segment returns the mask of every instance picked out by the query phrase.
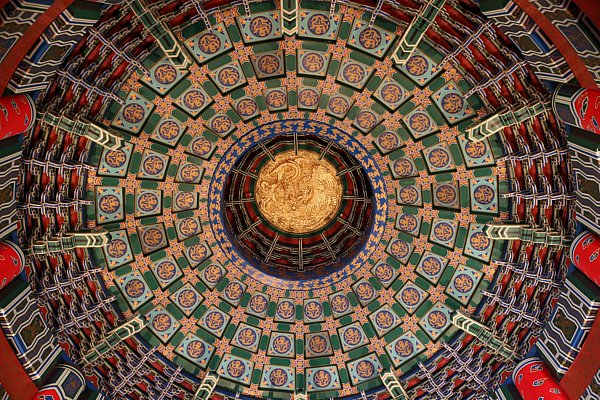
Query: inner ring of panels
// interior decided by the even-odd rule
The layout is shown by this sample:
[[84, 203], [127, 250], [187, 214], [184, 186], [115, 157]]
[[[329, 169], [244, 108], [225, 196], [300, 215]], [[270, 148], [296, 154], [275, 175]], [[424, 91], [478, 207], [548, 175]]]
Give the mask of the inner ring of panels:
[[[483, 224], [507, 212], [507, 203], [498, 193], [506, 190], [506, 173], [496, 165], [494, 154], [501, 154], [497, 142], [467, 143], [463, 129], [485, 114], [477, 97], [463, 98], [470, 86], [454, 65], [439, 66], [442, 57], [424, 40], [405, 66], [397, 69], [389, 56], [404, 28], [380, 19], [369, 27], [371, 14], [345, 5], [329, 19], [328, 4], [304, 2], [298, 16], [299, 35], [283, 37], [281, 12], [267, 2], [253, 5], [250, 17], [238, 8], [220, 10], [211, 15], [212, 31], [197, 24], [182, 30], [182, 41], [196, 62], [185, 74], [177, 70], [159, 50], [142, 60], [149, 73], [138, 70], [130, 75], [120, 93], [126, 105], [113, 104], [104, 114], [105, 123], [122, 132], [128, 143], [121, 150], [95, 152], [98, 169], [88, 180], [96, 200], [88, 215], [95, 224], [111, 231], [111, 243], [95, 256], [105, 262], [104, 280], [108, 290], [117, 297], [125, 318], [140, 313], [149, 323], [141, 335], [165, 357], [201, 379], [209, 369], [220, 375], [218, 388], [258, 397], [285, 397], [294, 391], [307, 391], [314, 398], [352, 395], [381, 386], [378, 373], [386, 368], [404, 374], [434, 354], [457, 332], [449, 320], [454, 309], [475, 310], [494, 273], [493, 261], [503, 251], [482, 233]], [[381, 181], [371, 183], [373, 198], [382, 202], [374, 218], [376, 243], [365, 245], [366, 254], [358, 266], [334, 281], [266, 279], [249, 274], [241, 258], [222, 249], [227, 237], [211, 218], [211, 189], [224, 180], [215, 179], [228, 150], [257, 128], [273, 122], [302, 119], [325, 123], [351, 135], [367, 152], [374, 165], [365, 171], [380, 171]]]
[[[363, 246], [370, 232], [373, 218], [372, 191], [368, 177], [357, 160], [336, 143], [315, 135], [302, 134], [303, 129], [318, 131], [331, 127], [311, 121], [296, 120], [283, 123], [275, 122], [261, 128], [262, 132], [271, 127], [273, 138], [261, 141], [249, 150], [232, 167], [228, 166], [229, 174], [226, 180], [221, 206], [229, 241], [234, 243], [250, 264], [266, 273], [285, 279], [309, 279], [330, 274], [344, 267]], [[335, 170], [335, 174], [342, 184], [341, 203], [332, 218], [323, 228], [303, 234], [297, 234], [276, 228], [262, 215], [254, 195], [262, 170], [280, 154], [297, 154], [301, 152], [308, 152], [317, 158], [326, 160]], [[311, 182], [302, 182], [300, 186], [308, 186]], [[286, 135], [285, 126], [289, 127]]]

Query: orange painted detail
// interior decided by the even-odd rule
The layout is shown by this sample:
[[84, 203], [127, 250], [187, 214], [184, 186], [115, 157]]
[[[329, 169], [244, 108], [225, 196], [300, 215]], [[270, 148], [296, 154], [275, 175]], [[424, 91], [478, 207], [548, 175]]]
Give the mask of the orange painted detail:
[[597, 348], [600, 341], [600, 318], [596, 317], [588, 336], [575, 360], [560, 382], [561, 387], [570, 399], [580, 399], [588, 386], [591, 384], [595, 374], [600, 368], [600, 353]]
[[38, 389], [25, 370], [15, 354], [13, 349], [1, 329], [0, 331], [0, 359], [3, 365], [9, 365], [11, 368], [0, 368], [0, 382], [9, 395], [11, 399], [30, 399], [37, 393]]
[[2, 73], [0, 76], [0, 94], [4, 92], [9, 82], [21, 61], [25, 58], [44, 32], [50, 25], [67, 7], [73, 3], [73, 0], [56, 0], [51, 7], [44, 12], [17, 41], [11, 49], [0, 65], [0, 69]]
[[580, 86], [587, 88], [596, 88], [597, 86], [591, 73], [575, 49], [559, 29], [555, 27], [551, 21], [528, 0], [514, 0], [514, 3], [518, 5], [540, 28], [555, 46], [565, 59], [569, 67], [572, 71]]

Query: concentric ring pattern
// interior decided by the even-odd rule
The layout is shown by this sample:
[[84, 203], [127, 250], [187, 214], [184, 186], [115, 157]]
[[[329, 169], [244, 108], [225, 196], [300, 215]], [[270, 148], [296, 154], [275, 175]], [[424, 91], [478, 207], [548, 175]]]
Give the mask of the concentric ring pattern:
[[[486, 323], [503, 318], [482, 300], [484, 290], [493, 290], [503, 277], [495, 277], [498, 263], [507, 249], [484, 234], [484, 223], [506, 219], [513, 213], [506, 198], [509, 177], [503, 155], [516, 139], [500, 140], [498, 136], [472, 143], [464, 138], [466, 128], [499, 108], [504, 99], [499, 91], [488, 90], [483, 97], [471, 90], [480, 77], [470, 58], [448, 54], [466, 38], [460, 32], [484, 22], [481, 16], [453, 1], [448, 8], [454, 19], [433, 30], [401, 68], [391, 57], [414, 7], [384, 18], [372, 18], [371, 8], [339, 4], [330, 16], [329, 3], [302, 1], [298, 14], [298, 34], [284, 35], [281, 11], [271, 2], [252, 3], [248, 15], [242, 5], [225, 5], [209, 12], [210, 29], [201, 22], [178, 21], [178, 38], [194, 61], [189, 70], [178, 70], [157, 45], [141, 54], [143, 68], [129, 68], [117, 82], [122, 103], [114, 101], [100, 109], [101, 122], [122, 134], [126, 143], [120, 150], [92, 147], [88, 180], [87, 224], [111, 231], [110, 245], [94, 253], [94, 265], [103, 268], [103, 290], [116, 298], [123, 320], [140, 314], [148, 327], [127, 341], [152, 350], [153, 369], [181, 373], [179, 399], [212, 370], [220, 377], [216, 391], [260, 398], [289, 398], [293, 393], [306, 392], [312, 398], [356, 396], [362, 391], [384, 391], [379, 374], [392, 370], [413, 398], [430, 393], [434, 384], [433, 371], [444, 365], [447, 352], [468, 351], [482, 366], [475, 381], [500, 381], [506, 362], [452, 325], [451, 316], [457, 309]], [[299, 233], [277, 227], [262, 215], [254, 197], [259, 171], [280, 153], [299, 150], [327, 156], [343, 187], [340, 209], [322, 228]], [[499, 63], [519, 59], [491, 29], [484, 50]], [[484, 388], [472, 385], [455, 367], [452, 391], [465, 398]], [[115, 7], [106, 13], [106, 30], [120, 27], [107, 21], [127, 21], [129, 10]], [[86, 364], [86, 373], [108, 383], [111, 366]], [[527, 326], [516, 339], [523, 347], [533, 332]], [[519, 96], [528, 97], [533, 90], [519, 86]], [[72, 346], [73, 359], [81, 359], [76, 346]], [[294, 190], [309, 190], [298, 183]]]

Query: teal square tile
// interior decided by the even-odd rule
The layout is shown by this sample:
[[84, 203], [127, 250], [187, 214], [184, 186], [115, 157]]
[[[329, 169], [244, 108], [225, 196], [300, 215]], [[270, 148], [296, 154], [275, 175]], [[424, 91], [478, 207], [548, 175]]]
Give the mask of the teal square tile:
[[393, 266], [388, 263], [384, 261], [380, 261], [372, 267], [371, 271], [375, 277], [376, 277], [385, 288], [389, 288], [396, 278], [398, 274], [398, 272]]
[[241, 66], [237, 60], [234, 61], [215, 69], [209, 75], [221, 93], [227, 93], [247, 83], [247, 81]]
[[137, 227], [138, 236], [141, 244], [142, 250], [145, 255], [149, 254], [164, 248], [168, 246], [168, 241], [164, 227], [163, 223], [154, 224], [141, 226]]
[[282, 38], [281, 20], [280, 11], [266, 11], [268, 12], [254, 13], [248, 16], [245, 15], [236, 17], [241, 36], [245, 44], [254, 43], [269, 40], [279, 39]]
[[186, 130], [187, 124], [172, 117], [163, 117], [158, 123], [151, 135], [150, 139], [156, 142], [164, 144], [173, 148], [178, 142]]
[[174, 351], [191, 362], [203, 369], [206, 368], [211, 357], [215, 350], [215, 347], [192, 333], [188, 333]]
[[386, 346], [386, 350], [395, 367], [398, 367], [407, 361], [413, 358], [426, 349], [424, 345], [415, 334], [409, 331], [404, 334]]
[[383, 370], [383, 366], [376, 355], [372, 353], [366, 356], [351, 362], [346, 363], [351, 382], [355, 386], [361, 383], [375, 379], [378, 379]]
[[379, 294], [368, 280], [363, 278], [358, 281], [351, 286], [355, 294], [359, 301], [363, 306], [367, 305], [378, 297], [379, 297]]
[[429, 171], [432, 173], [444, 172], [453, 170], [457, 169], [455, 163], [449, 147], [446, 142], [442, 142], [431, 147], [427, 148], [422, 151], [425, 160]]
[[140, 80], [150, 88], [161, 95], [165, 94], [169, 91], [183, 78], [184, 74], [175, 67], [169, 59], [166, 57], [159, 61], [149, 70], [150, 74], [148, 75], [143, 74]]
[[323, 366], [325, 367], [307, 368], [306, 371], [306, 386], [307, 392], [311, 392], [331, 390], [341, 389], [341, 383], [337, 367], [333, 366]]
[[198, 325], [204, 329], [208, 332], [219, 338], [221, 338], [224, 332], [231, 317], [226, 313], [214, 306], [210, 306], [198, 322]]
[[394, 33], [388, 31], [375, 25], [369, 27], [369, 22], [356, 18], [352, 27], [347, 43], [348, 46], [360, 50], [378, 58], [382, 58], [386, 54], [396, 37]]
[[198, 217], [193, 216], [191, 217], [187, 217], [174, 220], [174, 225], [178, 240], [181, 241], [197, 235], [201, 233], [202, 229], [201, 224]]
[[380, 115], [370, 109], [366, 109], [358, 112], [357, 116], [353, 122], [353, 126], [359, 129], [362, 133], [366, 134], [373, 130], [376, 126], [380, 123], [381, 119]]
[[299, 27], [298, 36], [302, 38], [324, 40], [328, 40], [332, 41], [337, 39], [339, 29], [342, 18], [340, 14], [336, 13], [330, 17], [328, 12], [323, 11], [300, 9], [298, 16], [298, 23]]
[[430, 235], [429, 237], [429, 241], [451, 249], [455, 248], [454, 247], [458, 231], [459, 222], [455, 220], [450, 220], [444, 219], [434, 218], [432, 222]]
[[332, 314], [334, 318], [338, 318], [342, 316], [346, 315], [352, 312], [352, 307], [350, 302], [347, 296], [342, 292], [337, 292], [329, 295], [329, 301]]
[[409, 157], [403, 156], [389, 163], [388, 165], [394, 179], [398, 179], [418, 176], [418, 170], [413, 160]]
[[398, 204], [422, 207], [422, 190], [420, 185], [403, 185], [397, 188], [396, 195], [396, 199]]
[[284, 298], [280, 298], [278, 301], [277, 307], [275, 312], [274, 321], [279, 322], [294, 322], [296, 319], [296, 306], [293, 300]]
[[400, 231], [407, 233], [413, 236], [417, 237], [419, 236], [422, 219], [422, 217], [416, 215], [404, 213], [397, 213], [395, 228]]
[[354, 99], [344, 95], [338, 93], [331, 96], [327, 104], [326, 113], [340, 119], [344, 118], [354, 103]]
[[100, 224], [122, 221], [125, 217], [123, 191], [123, 187], [96, 186], [96, 222]]
[[399, 69], [410, 79], [418, 85], [422, 87], [426, 85], [442, 70], [432, 59], [419, 49], [415, 49], [415, 50], [404, 65]]
[[433, 284], [437, 284], [439, 280], [442, 275], [445, 268], [448, 264], [449, 260], [446, 258], [434, 253], [430, 251], [425, 251], [422, 256], [417, 266], [415, 271], [426, 279]]
[[264, 98], [268, 108], [270, 112], [273, 112], [285, 110], [288, 108], [288, 93], [286, 87], [278, 87], [276, 88], [270, 88], [264, 90]]
[[400, 135], [397, 132], [388, 130], [382, 133], [376, 138], [374, 142], [377, 147], [382, 154], [386, 155], [403, 146], [404, 142]]
[[148, 284], [140, 272], [141, 271], [135, 270], [123, 276], [117, 277], [116, 281], [124, 296], [131, 308], [135, 310], [145, 303], [150, 299], [154, 297], [154, 295]]
[[439, 128], [437, 124], [433, 119], [425, 107], [419, 106], [414, 109], [403, 117], [402, 119], [412, 137], [417, 140], [439, 131]]
[[312, 332], [310, 333], [306, 333], [304, 339], [305, 350], [305, 354], [306, 358], [322, 357], [329, 356], [333, 355], [333, 350], [328, 332]]
[[407, 281], [403, 286], [398, 292], [395, 297], [400, 304], [408, 313], [408, 314], [412, 315], [427, 298], [429, 296], [428, 292], [424, 290], [420, 287], [411, 281]]
[[173, 303], [188, 317], [190, 317], [196, 309], [202, 302], [204, 298], [196, 289], [195, 287], [188, 282], [170, 296], [169, 297]]
[[367, 344], [369, 343], [369, 339], [366, 335], [362, 327], [359, 322], [354, 322], [352, 324], [338, 328], [338, 335], [344, 351], [347, 352], [351, 350]]
[[145, 149], [141, 160], [139, 169], [137, 173], [137, 178], [156, 180], [163, 180], [169, 165], [170, 158], [169, 156], [149, 149]]
[[169, 255], [152, 262], [150, 268], [161, 288], [165, 288], [171, 284], [179, 279], [183, 274], [180, 269], [177, 262], [173, 256]]
[[496, 214], [499, 212], [498, 205], [498, 189], [497, 178], [494, 176], [487, 177], [473, 178], [469, 179], [469, 184], [471, 211], [477, 213]]
[[256, 353], [258, 350], [258, 348], [262, 334], [262, 330], [258, 328], [248, 325], [244, 323], [240, 323], [231, 341], [231, 344], [242, 349]]
[[325, 320], [323, 305], [319, 299], [305, 299], [303, 307], [304, 321], [306, 323], [321, 322]]
[[482, 166], [488, 166], [495, 165], [495, 160], [489, 142], [487, 138], [479, 141], [469, 141], [462, 135], [457, 137], [458, 142], [466, 165], [469, 168], [474, 168]]
[[133, 134], [138, 134], [154, 108], [154, 104], [150, 101], [146, 99], [136, 92], [130, 92], [125, 101], [125, 105], [121, 107], [115, 118], [111, 124], [111, 126], [118, 128]]
[[126, 230], [110, 231], [111, 239], [107, 245], [103, 249], [107, 265], [110, 270], [126, 264], [134, 260], [134, 258], [128, 236]]
[[224, 138], [230, 134], [236, 127], [233, 121], [227, 114], [223, 113], [217, 113], [207, 121], [206, 126], [213, 132], [220, 137]]
[[297, 49], [297, 71], [299, 75], [311, 76], [324, 78], [326, 77], [331, 57], [331, 53], [327, 53], [315, 50]]
[[269, 356], [277, 357], [294, 358], [295, 356], [295, 337], [293, 333], [271, 332], [267, 354]]
[[413, 245], [401, 239], [392, 239], [386, 248], [386, 252], [395, 258], [403, 264], [407, 264], [410, 257], [414, 249]]
[[419, 324], [432, 340], [437, 340], [451, 324], [451, 319], [452, 309], [445, 305], [444, 303], [438, 302], [420, 319]]
[[368, 316], [379, 338], [383, 336], [400, 325], [400, 319], [394, 310], [390, 306], [386, 304]]
[[136, 188], [134, 193], [135, 201], [135, 217], [138, 218], [148, 216], [162, 214], [162, 191], [157, 189], [144, 189]]
[[272, 365], [264, 365], [259, 387], [268, 390], [287, 391], [291, 391], [295, 390], [295, 369], [291, 367], [278, 366]]
[[175, 179], [175, 182], [194, 184], [199, 184], [202, 179], [204, 172], [204, 168], [199, 165], [195, 162], [184, 161], [179, 165]]
[[189, 86], [181, 95], [177, 97], [174, 103], [192, 117], [196, 117], [213, 102], [212, 98], [205, 90], [202, 86]]
[[236, 279], [229, 282], [225, 287], [220, 295], [226, 301], [235, 306], [237, 306], [246, 290], [247, 286], [246, 284]]
[[205, 241], [201, 241], [203, 242], [193, 244], [186, 246], [185, 255], [191, 267], [195, 267], [207, 259], [212, 253], [208, 245]]
[[373, 94], [373, 97], [378, 100], [391, 111], [395, 111], [406, 101], [413, 95], [393, 78], [389, 76], [384, 78]]
[[250, 54], [250, 59], [256, 75], [258, 79], [265, 79], [277, 77], [285, 75], [286, 70], [284, 54], [283, 50], [277, 50], [255, 54]]
[[196, 192], [184, 191], [175, 191], [172, 198], [172, 207], [174, 212], [196, 209], [198, 206], [198, 196]]
[[310, 110], [317, 110], [318, 108], [321, 95], [321, 90], [314, 87], [303, 86], [298, 89], [297, 101], [298, 103], [297, 105], [299, 109]]
[[250, 299], [246, 308], [246, 312], [252, 315], [256, 316], [260, 318], [265, 318], [267, 314], [269, 303], [270, 296], [262, 293], [253, 293]]
[[185, 151], [188, 153], [201, 158], [205, 160], [209, 160], [213, 153], [216, 148], [216, 145], [205, 137], [203, 136], [197, 136], [192, 138]]
[[227, 30], [223, 23], [212, 24], [211, 29], [201, 32], [184, 41], [184, 44], [199, 64], [202, 64], [233, 49], [233, 45], [228, 35]]
[[222, 359], [217, 370], [217, 374], [223, 378], [230, 380], [232, 380], [247, 386], [250, 384], [251, 376], [254, 369], [254, 363], [250, 361], [229, 354], [225, 354]]
[[463, 254], [472, 258], [485, 262], [489, 262], [490, 260], [494, 244], [492, 239], [487, 236], [484, 232], [485, 224], [475, 224], [471, 223], [469, 227]]
[[255, 117], [259, 116], [260, 110], [259, 105], [255, 99], [249, 96], [243, 96], [235, 101], [233, 104], [233, 108], [243, 121], [248, 121]]
[[220, 263], [214, 262], [204, 268], [200, 274], [200, 278], [204, 284], [212, 290], [213, 290], [226, 274], [227, 271], [225, 269]]
[[164, 343], [168, 342], [176, 333], [179, 329], [181, 325], [162, 305], [158, 305], [146, 314], [145, 317], [148, 323], [148, 328]]
[[446, 293], [450, 296], [458, 301], [463, 305], [467, 305], [472, 296], [475, 292], [483, 274], [479, 271], [459, 263], [459, 265], [446, 288]]
[[432, 182], [432, 192], [433, 204], [435, 207], [451, 209], [456, 210], [460, 210], [460, 187], [458, 181], [440, 182]]
[[458, 86], [454, 81], [450, 81], [432, 95], [432, 99], [433, 101], [450, 124], [455, 124], [475, 115], [473, 108], [469, 105], [468, 101], [460, 90]]
[[120, 149], [110, 150], [103, 148], [103, 152], [100, 161], [97, 172], [97, 176], [124, 177], [127, 175], [128, 166], [131, 158], [133, 147], [132, 143], [124, 143]]
[[341, 83], [362, 91], [374, 70], [372, 67], [348, 57], [345, 57], [342, 62], [336, 80]]

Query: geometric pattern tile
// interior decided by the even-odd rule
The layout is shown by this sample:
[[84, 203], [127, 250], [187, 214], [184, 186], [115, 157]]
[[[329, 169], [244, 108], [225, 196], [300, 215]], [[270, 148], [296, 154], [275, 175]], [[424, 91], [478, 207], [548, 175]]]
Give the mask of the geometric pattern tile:
[[193, 363], [204, 369], [208, 364], [210, 358], [215, 351], [215, 347], [192, 333], [188, 333], [184, 338], [175, 351], [177, 353], [186, 358]]
[[212, 98], [202, 86], [190, 86], [175, 100], [174, 104], [178, 106], [192, 117], [196, 117], [213, 102]]
[[219, 338], [222, 337], [223, 334], [231, 317], [226, 313], [214, 306], [210, 306], [208, 310], [204, 314], [198, 322], [198, 324], [208, 332], [214, 335]]
[[410, 214], [402, 213], [398, 213], [397, 215], [395, 228], [399, 230], [407, 233], [413, 236], [418, 237], [419, 235], [422, 217]]
[[431, 242], [452, 249], [454, 248], [455, 243], [458, 232], [458, 227], [459, 223], [455, 220], [450, 220], [435, 218], [431, 225], [431, 230], [429, 240]]
[[304, 342], [305, 348], [305, 354], [306, 358], [319, 357], [333, 355], [333, 352], [329, 335], [327, 332], [314, 332], [305, 334]]
[[123, 107], [122, 106], [114, 119], [111, 126], [118, 128], [133, 134], [139, 133], [142, 127], [151, 114], [151, 113], [154, 108], [154, 104], [135, 92], [130, 92]]
[[408, 99], [412, 95], [408, 91], [401, 86], [396, 80], [389, 76], [384, 78], [373, 94], [373, 96], [384, 104], [389, 110], [394, 111]]
[[203, 242], [193, 244], [186, 248], [185, 255], [191, 267], [195, 267], [204, 261], [212, 254], [210, 248], [207, 243], [203, 241]]
[[373, 68], [365, 64], [349, 58], [345, 58], [342, 62], [336, 80], [355, 89], [362, 90], [373, 72]]
[[207, 121], [206, 126], [213, 132], [220, 137], [224, 138], [236, 128], [235, 124], [231, 118], [227, 114], [223, 113], [217, 113]]
[[466, 305], [475, 291], [480, 280], [483, 274], [475, 269], [459, 264], [459, 265], [446, 288], [446, 292], [452, 297], [460, 302], [461, 304]]
[[158, 305], [146, 314], [146, 319], [148, 323], [148, 327], [164, 344], [177, 332], [181, 325], [162, 305]]
[[252, 352], [257, 352], [262, 333], [262, 330], [258, 328], [242, 323], [240, 323], [231, 341], [232, 346], [233, 345]]
[[269, 296], [260, 292], [252, 294], [252, 295], [248, 303], [246, 310], [247, 313], [251, 314], [260, 318], [265, 318], [267, 314], [269, 303]]
[[176, 145], [186, 129], [186, 124], [182, 122], [177, 119], [170, 117], [165, 117], [159, 121], [151, 135], [150, 138], [152, 140], [172, 147]]
[[346, 315], [352, 312], [351, 304], [347, 296], [342, 292], [337, 292], [329, 295], [329, 301], [332, 313], [335, 319], [345, 315]]
[[137, 218], [142, 217], [160, 214], [162, 213], [162, 190], [144, 189], [135, 189], [135, 215]]
[[465, 163], [468, 168], [474, 168], [482, 166], [487, 166], [494, 165], [495, 162], [491, 147], [487, 138], [476, 142], [467, 140], [463, 135], [457, 136], [457, 138]]
[[177, 235], [178, 240], [181, 241], [197, 235], [202, 232], [202, 228], [200, 222], [197, 217], [186, 217], [174, 221], [174, 225]]
[[245, 96], [236, 100], [234, 104], [233, 103], [233, 108], [243, 121], [248, 121], [253, 118], [259, 115], [260, 111], [259, 105], [255, 99], [249, 96]]
[[372, 379], [379, 378], [379, 374], [383, 371], [383, 367], [377, 356], [374, 354], [370, 354], [366, 356], [351, 362], [347, 364], [348, 371], [350, 375], [350, 379], [353, 385], [357, 385], [361, 383]]
[[474, 115], [475, 113], [454, 81], [450, 81], [432, 95], [433, 102], [437, 105], [439, 109], [446, 119], [451, 124], [455, 124]]
[[220, 92], [224, 94], [245, 84], [247, 81], [241, 66], [237, 60], [235, 60], [230, 63], [224, 65], [211, 71], [210, 76]]
[[399, 179], [403, 178], [412, 177], [418, 175], [418, 171], [415, 164], [413, 159], [408, 157], [401, 157], [388, 164], [391, 171], [394, 179]]
[[238, 16], [237, 19], [239, 29], [244, 43], [254, 43], [269, 40], [278, 39], [282, 37], [281, 22], [281, 16], [279, 11], [267, 11], [269, 12], [255, 13], [248, 16]]
[[422, 191], [420, 185], [401, 185], [397, 190], [396, 198], [398, 204], [408, 205], [422, 207]]
[[290, 299], [280, 298], [278, 302], [275, 315], [274, 320], [278, 322], [291, 322], [295, 321], [296, 315], [296, 307], [294, 301]]
[[423, 152], [424, 158], [427, 164], [428, 169], [432, 173], [454, 170], [456, 167], [452, 155], [448, 146], [446, 142], [442, 142], [431, 147], [424, 149]]
[[262, 376], [260, 383], [260, 387], [265, 389], [282, 390], [290, 391], [295, 389], [295, 372], [294, 368], [288, 367], [269, 365], [264, 365]]
[[107, 245], [103, 248], [108, 268], [113, 269], [126, 264], [134, 260], [133, 254], [131, 248], [126, 230], [120, 230], [116, 231], [111, 231], [111, 239]]
[[450, 318], [452, 311], [450, 308], [443, 303], [438, 302], [420, 319], [419, 324], [428, 335], [434, 340], [441, 336], [444, 332], [451, 324]]
[[306, 368], [306, 386], [307, 392], [323, 391], [328, 390], [341, 389], [341, 384], [339, 374], [336, 366], [324, 366], [326, 367]]
[[137, 175], [138, 178], [158, 180], [164, 179], [169, 163], [170, 156], [148, 149], [146, 149], [143, 154], [139, 169]]
[[399, 367], [403, 363], [407, 361], [415, 356], [425, 349], [425, 347], [417, 337], [415, 334], [409, 331], [404, 334], [386, 346], [386, 350], [392, 361], [395, 367]]
[[126, 176], [133, 148], [132, 143], [124, 143], [120, 149], [113, 150], [103, 149], [103, 154], [100, 161], [97, 174], [101, 176], [124, 177]]
[[225, 300], [234, 306], [238, 305], [246, 289], [247, 285], [242, 282], [238, 280], [233, 280], [227, 284], [223, 290], [220, 296]]
[[218, 375], [226, 379], [235, 381], [244, 385], [249, 385], [252, 373], [254, 369], [254, 363], [239, 357], [228, 354], [225, 354], [223, 357], [217, 370]]
[[450, 260], [437, 254], [433, 253], [429, 251], [425, 251], [419, 262], [415, 271], [426, 279], [433, 284], [437, 284], [444, 271], [444, 269]]
[[397, 132], [391, 131], [386, 131], [381, 133], [374, 142], [377, 147], [381, 153], [385, 155], [399, 148], [404, 145], [403, 140]]
[[362, 327], [358, 321], [354, 323], [338, 328], [338, 335], [344, 351], [347, 352], [351, 350], [369, 343], [369, 340]]
[[403, 264], [407, 263], [414, 249], [413, 245], [401, 239], [392, 239], [386, 249], [386, 252], [395, 258]]
[[371, 323], [375, 329], [378, 337], [382, 337], [383, 336], [390, 331], [400, 325], [400, 320], [398, 316], [394, 310], [390, 306], [386, 304], [368, 316], [371, 322]]
[[276, 332], [272, 332], [270, 338], [267, 355], [277, 357], [295, 358], [295, 338], [294, 334], [290, 333]]
[[205, 285], [212, 290], [217, 286], [217, 285], [223, 278], [226, 274], [226, 269], [219, 263], [212, 263], [205, 267], [200, 274], [200, 278]]
[[266, 79], [284, 75], [286, 71], [285, 66], [285, 59], [283, 51], [277, 50], [249, 56], [258, 79]]
[[429, 296], [428, 292], [424, 290], [414, 283], [408, 280], [397, 294], [396, 297], [397, 300], [400, 304], [408, 313], [412, 315], [426, 299]]
[[172, 301], [185, 315], [189, 317], [202, 302], [204, 297], [199, 293], [195, 287], [188, 282], [182, 287], [171, 295], [170, 297]]
[[195, 184], [200, 183], [204, 172], [204, 169], [196, 164], [195, 162], [182, 162], [179, 166], [175, 179], [176, 182]]
[[142, 248], [143, 254], [148, 254], [164, 248], [168, 246], [168, 242], [163, 223], [158, 223], [160, 224], [155, 224], [140, 226], [137, 227], [138, 235]]
[[153, 293], [149, 286], [140, 272], [136, 270], [129, 273], [116, 279], [117, 283], [122, 291], [126, 299], [133, 310], [138, 308], [151, 298], [154, 297]]
[[369, 22], [361, 20], [357, 18], [354, 22], [348, 41], [348, 46], [358, 49], [378, 58], [382, 58], [386, 53], [394, 40], [396, 35], [386, 30], [374, 25], [370, 26]]
[[479, 213], [496, 214], [498, 211], [498, 186], [497, 179], [494, 175], [489, 177], [472, 178], [469, 180], [470, 186], [471, 208], [471, 212]]
[[303, 75], [319, 77], [324, 77], [327, 75], [331, 54], [314, 50], [310, 50], [298, 49], [297, 67], [299, 75]]
[[341, 15], [336, 13], [330, 17], [328, 12], [321, 12], [314, 10], [305, 10], [303, 9], [299, 11], [299, 28], [298, 35], [299, 37], [322, 40], [335, 40], [338, 34], [338, 30], [340, 25]]
[[155, 277], [161, 288], [165, 288], [171, 284], [176, 281], [183, 275], [176, 261], [172, 255], [166, 255], [168, 256], [159, 259], [153, 262], [150, 266], [153, 273]]
[[183, 78], [183, 74], [173, 65], [169, 59], [165, 57], [154, 65], [149, 71], [149, 75], [143, 75], [140, 80], [153, 90], [163, 95], [171, 89]]
[[322, 304], [319, 299], [305, 299], [304, 302], [304, 322], [308, 323], [317, 322], [322, 322], [324, 319], [324, 312]]
[[391, 265], [383, 261], [379, 261], [378, 263], [374, 265], [371, 271], [373, 274], [380, 282], [385, 288], [389, 288], [389, 287], [393, 282], [396, 278], [399, 272]]
[[368, 305], [372, 301], [378, 297], [379, 297], [379, 293], [373, 286], [369, 281], [364, 278], [355, 283], [352, 287], [354, 292], [360, 303], [364, 306]]
[[433, 203], [435, 207], [454, 209], [460, 209], [460, 196], [459, 181], [451, 181], [449, 182], [432, 182], [432, 197]]
[[288, 95], [286, 87], [278, 87], [264, 90], [264, 95], [265, 101], [270, 112], [273, 112], [285, 110], [288, 108]]
[[415, 50], [404, 65], [399, 69], [415, 83], [422, 87], [429, 83], [441, 69], [437, 65], [433, 60], [419, 49], [415, 49]]
[[102, 224], [121, 221], [125, 218], [124, 210], [123, 191], [121, 187], [114, 187], [98, 186], [96, 189], [96, 219], [98, 224]]
[[417, 140], [436, 132], [438, 130], [438, 126], [425, 107], [419, 106], [414, 109], [403, 117], [402, 119], [413, 138]]
[[205, 30], [183, 42], [185, 45], [193, 55], [197, 62], [201, 64], [210, 60], [232, 49], [233, 45], [229, 37], [226, 29], [223, 23], [213, 24], [212, 25], [210, 30]]
[[483, 230], [485, 226], [484, 224], [470, 224], [463, 253], [465, 255], [484, 262], [489, 262], [493, 248], [493, 240], [486, 235]]

